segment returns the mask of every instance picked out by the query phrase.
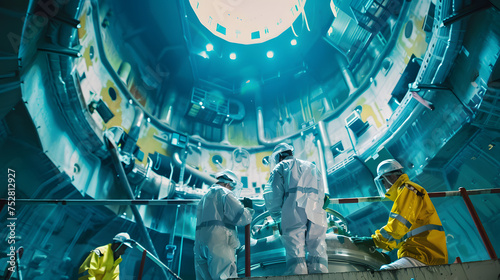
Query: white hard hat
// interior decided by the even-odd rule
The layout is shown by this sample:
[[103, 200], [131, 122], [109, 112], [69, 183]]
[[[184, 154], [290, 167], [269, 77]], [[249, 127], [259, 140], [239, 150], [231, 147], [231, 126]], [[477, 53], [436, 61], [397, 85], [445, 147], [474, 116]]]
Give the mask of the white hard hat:
[[378, 192], [381, 197], [385, 197], [387, 190], [383, 182], [384, 180], [388, 180], [385, 178], [385, 174], [392, 172], [392, 171], [403, 170], [403, 166], [397, 161], [393, 159], [383, 160], [378, 166], [377, 171], [377, 177], [373, 179]]
[[123, 233], [119, 233], [113, 238], [113, 242], [116, 243], [120, 243], [124, 244], [128, 247], [132, 248], [130, 237], [130, 235], [126, 232], [121, 232]]
[[393, 171], [400, 170], [404, 169], [402, 165], [397, 161], [393, 159], [389, 159], [381, 162], [378, 166], [377, 171], [377, 175], [380, 176]]

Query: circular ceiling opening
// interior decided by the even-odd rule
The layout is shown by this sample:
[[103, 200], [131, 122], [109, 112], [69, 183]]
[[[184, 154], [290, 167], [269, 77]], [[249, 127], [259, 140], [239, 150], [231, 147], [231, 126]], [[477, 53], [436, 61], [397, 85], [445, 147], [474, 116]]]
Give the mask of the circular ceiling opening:
[[244, 44], [250, 44], [261, 43], [274, 38], [278, 36], [290, 27], [299, 15], [303, 12], [306, 0], [254, 0], [250, 1], [242, 0], [189, 0], [190, 4], [201, 23], [215, 35], [229, 42]]

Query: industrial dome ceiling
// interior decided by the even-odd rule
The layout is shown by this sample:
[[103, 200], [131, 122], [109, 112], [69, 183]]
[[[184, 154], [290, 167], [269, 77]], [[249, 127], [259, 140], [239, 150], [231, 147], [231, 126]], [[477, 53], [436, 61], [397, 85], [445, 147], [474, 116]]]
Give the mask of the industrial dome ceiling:
[[278, 36], [290, 27], [301, 13], [305, 17], [304, 7], [307, 0], [273, 0], [275, 1], [261, 0], [246, 1], [242, 0], [227, 1], [211, 0], [189, 0], [190, 4], [195, 13], [202, 24], [215, 35], [229, 42], [244, 44], [252, 44], [265, 42]]

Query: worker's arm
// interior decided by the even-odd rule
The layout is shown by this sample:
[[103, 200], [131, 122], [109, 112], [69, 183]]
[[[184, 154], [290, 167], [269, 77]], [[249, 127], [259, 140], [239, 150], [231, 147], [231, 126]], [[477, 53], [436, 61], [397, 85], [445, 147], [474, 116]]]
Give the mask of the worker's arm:
[[255, 211], [249, 208], [245, 208], [242, 204], [231, 192], [226, 195], [224, 206], [224, 214], [227, 221], [234, 225], [239, 226], [249, 225], [252, 220], [252, 216]]
[[99, 263], [99, 260], [102, 256], [98, 250], [93, 250], [89, 255], [82, 265], [81, 265], [79, 270], [79, 274], [84, 272], [87, 271], [88, 273], [88, 278], [84, 278], [86, 279], [91, 280], [96, 280], [96, 275], [101, 275], [105, 273], [105, 267], [101, 267]]
[[114, 271], [113, 274], [112, 279], [115, 280], [119, 280], [119, 275], [120, 269], [119, 271], [119, 266], [117, 266]]
[[416, 194], [404, 185], [398, 191], [399, 193], [393, 205], [387, 224], [373, 234], [372, 237], [377, 247], [390, 251], [401, 246], [402, 239], [416, 221], [417, 218], [423, 206], [423, 197]]
[[281, 213], [284, 197], [284, 187], [283, 166], [284, 165], [280, 164], [271, 172], [270, 177], [265, 187], [263, 196], [265, 200], [265, 205], [271, 216], [275, 221], [279, 222], [281, 218]]

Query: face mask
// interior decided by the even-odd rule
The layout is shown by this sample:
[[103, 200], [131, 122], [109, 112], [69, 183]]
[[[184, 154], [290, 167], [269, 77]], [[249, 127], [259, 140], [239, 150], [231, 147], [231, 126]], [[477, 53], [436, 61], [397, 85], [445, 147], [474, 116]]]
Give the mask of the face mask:
[[118, 248], [114, 250], [114, 254], [115, 253], [123, 246], [123, 243], [122, 243], [117, 247]]
[[[374, 180], [374, 182], [377, 188], [378, 193], [380, 197], [384, 197], [388, 190], [393, 184], [389, 179], [384, 176], [386, 175], [379, 175], [381, 176], [377, 176]], [[388, 186], [390, 187], [386, 187], [386, 184], [390, 185]], [[384, 183], [385, 180], [385, 185]]]

